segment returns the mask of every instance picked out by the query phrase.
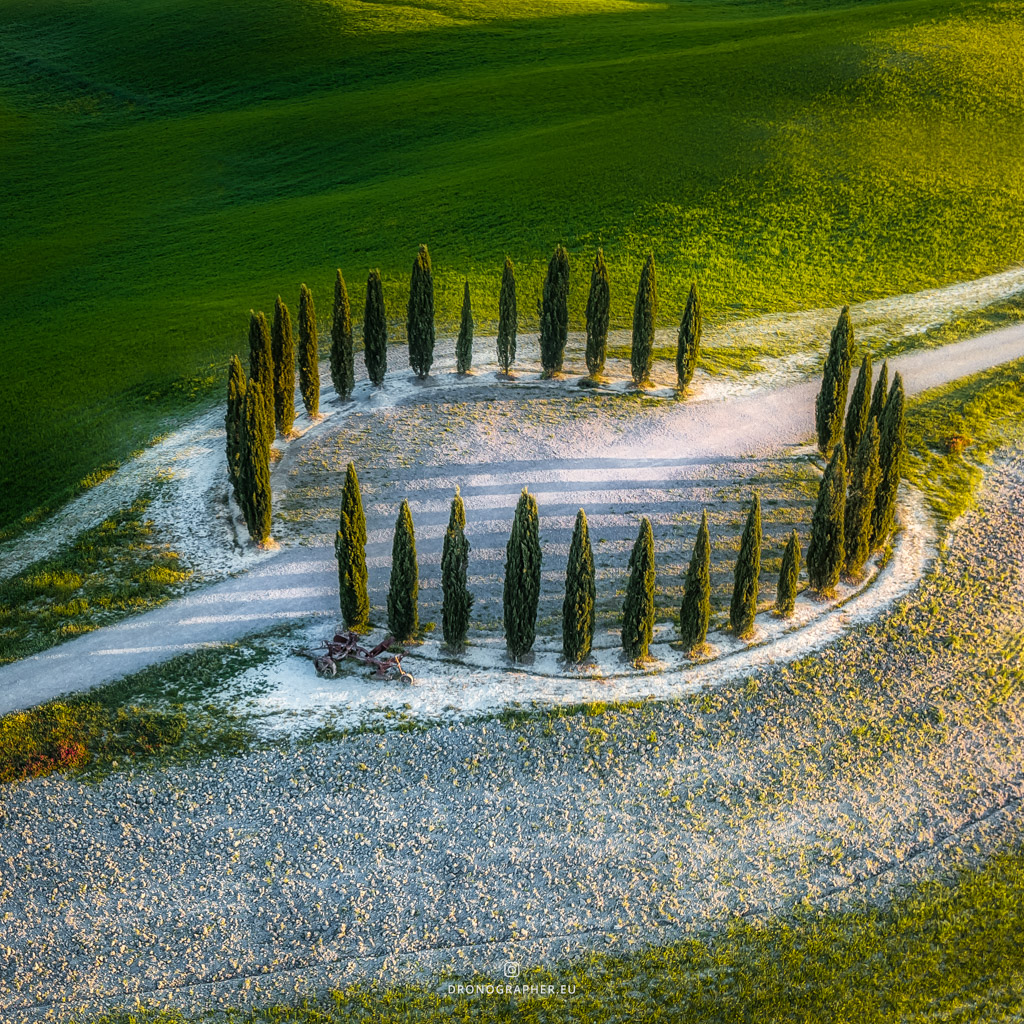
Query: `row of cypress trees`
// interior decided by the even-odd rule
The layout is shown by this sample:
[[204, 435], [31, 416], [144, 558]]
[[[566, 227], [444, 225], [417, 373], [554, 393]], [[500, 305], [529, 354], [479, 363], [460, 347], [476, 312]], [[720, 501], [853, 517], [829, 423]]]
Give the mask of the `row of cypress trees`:
[[[569, 260], [566, 249], [559, 244], [551, 258], [543, 286], [540, 310], [540, 345], [543, 373], [549, 377], [562, 371], [568, 329]], [[430, 255], [426, 245], [420, 246], [412, 268], [406, 323], [410, 366], [421, 379], [429, 374], [433, 361], [435, 340], [433, 279]], [[642, 269], [634, 307], [631, 367], [636, 384], [648, 382], [652, 363], [658, 303], [654, 257], [649, 255]], [[610, 303], [609, 277], [602, 250], [598, 250], [592, 271], [586, 311], [586, 363], [590, 376], [599, 378], [605, 365]], [[354, 385], [354, 353], [351, 308], [342, 272], [337, 270], [332, 320], [330, 362], [332, 379], [337, 394], [344, 399], [351, 395]], [[363, 319], [364, 355], [368, 376], [374, 385], [382, 385], [387, 369], [387, 326], [382, 281], [378, 270], [369, 271]], [[518, 328], [518, 309], [514, 264], [506, 256], [499, 295], [499, 315], [496, 345], [499, 368], [507, 375], [515, 363]], [[692, 379], [698, 356], [704, 319], [697, 285], [692, 283], [678, 333], [676, 366], [679, 388], [684, 391]], [[457, 371], [463, 375], [471, 369], [474, 324], [469, 285], [466, 280], [456, 350]]]

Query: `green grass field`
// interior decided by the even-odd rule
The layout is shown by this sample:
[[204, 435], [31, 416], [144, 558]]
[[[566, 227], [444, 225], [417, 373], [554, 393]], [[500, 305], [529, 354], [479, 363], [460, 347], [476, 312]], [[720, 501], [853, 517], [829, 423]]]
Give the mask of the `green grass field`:
[[249, 307], [269, 309], [278, 291], [293, 304], [305, 279], [326, 316], [333, 268], [345, 269], [358, 319], [367, 268], [381, 267], [391, 314], [398, 322], [417, 242], [433, 249], [441, 318], [454, 319], [463, 276], [470, 280], [479, 322], [495, 317], [500, 261], [507, 251], [517, 263], [525, 326], [531, 325], [544, 262], [557, 240], [569, 245], [573, 265], [572, 316], [580, 321], [591, 253], [603, 244], [612, 276], [614, 321], [627, 323], [638, 268], [648, 249], [657, 254], [662, 322], [675, 321], [690, 277], [700, 278], [711, 317], [862, 299], [992, 272], [1024, 258], [1024, 16], [1013, 2], [940, 0], [877, 2], [629, 0], [456, 0], [389, 5], [337, 0], [4, 0], [0, 6], [0, 275], [5, 373], [0, 384], [0, 526], [65, 497], [101, 464], [126, 457], [174, 418], [219, 396], [227, 354], [243, 347]]

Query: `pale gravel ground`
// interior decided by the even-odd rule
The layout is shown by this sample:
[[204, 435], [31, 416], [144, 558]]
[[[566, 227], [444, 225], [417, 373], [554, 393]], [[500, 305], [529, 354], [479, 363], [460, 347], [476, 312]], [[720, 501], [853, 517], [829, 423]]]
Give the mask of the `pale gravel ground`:
[[585, 948], [621, 948], [703, 929], [739, 914], [758, 917], [805, 900], [836, 907], [847, 893], [880, 895], [937, 862], [967, 862], [1020, 832], [1024, 737], [1019, 655], [1024, 619], [1024, 462], [1019, 451], [990, 472], [980, 506], [957, 525], [940, 569], [885, 620], [826, 649], [802, 673], [785, 668], [759, 674], [755, 686], [728, 688], [667, 704], [506, 727], [495, 722], [442, 725], [420, 733], [357, 736], [292, 752], [269, 752], [158, 773], [116, 774], [95, 785], [54, 777], [7, 788], [0, 830], [0, 1013], [5, 1021], [61, 1020], [78, 1003], [148, 1002], [202, 1008], [248, 1000], [260, 1003], [360, 977], [394, 978], [439, 969], [493, 969], [508, 956], [528, 963]]

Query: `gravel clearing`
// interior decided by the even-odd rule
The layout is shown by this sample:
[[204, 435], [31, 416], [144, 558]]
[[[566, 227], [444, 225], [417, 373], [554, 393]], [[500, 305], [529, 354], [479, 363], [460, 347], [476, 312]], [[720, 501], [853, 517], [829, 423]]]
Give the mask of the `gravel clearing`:
[[978, 506], [952, 532], [937, 569], [887, 616], [792, 666], [765, 670], [746, 681], [670, 702], [517, 721], [453, 721], [417, 732], [352, 735], [330, 742], [152, 773], [114, 774], [95, 784], [55, 776], [5, 788], [0, 827], [0, 1015], [13, 1022], [67, 1019], [76, 1008], [142, 1003], [195, 1009], [285, 999], [357, 978], [419, 976], [438, 970], [483, 970], [505, 959], [546, 960], [584, 948], [620, 949], [706, 929], [740, 914], [755, 918], [803, 902], [835, 908], [849, 894], [879, 896], [937, 864], [971, 860], [1021, 831], [1023, 728], [1020, 658], [1024, 611], [1024, 453], [1014, 452], [991, 470]]

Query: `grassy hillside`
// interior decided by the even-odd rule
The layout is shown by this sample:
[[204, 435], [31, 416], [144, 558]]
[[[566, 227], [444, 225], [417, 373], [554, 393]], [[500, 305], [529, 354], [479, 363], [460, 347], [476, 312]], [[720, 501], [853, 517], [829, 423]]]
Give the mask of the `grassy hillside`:
[[603, 244], [613, 278], [614, 319], [626, 322], [639, 266], [648, 249], [657, 255], [663, 321], [676, 319], [688, 279], [700, 278], [712, 316], [860, 299], [990, 272], [1024, 258], [1024, 17], [1013, 2], [891, 2], [567, 0], [442, 0], [404, 5], [325, 0], [4, 0], [0, 4], [0, 284], [5, 372], [0, 380], [0, 526], [64, 496], [99, 465], [124, 456], [196, 402], [219, 396], [226, 355], [243, 346], [249, 307], [269, 309], [278, 291], [293, 304], [305, 279], [326, 315], [333, 267], [344, 268], [357, 312], [368, 267], [381, 267], [392, 315], [399, 319], [415, 246], [426, 240], [435, 258], [441, 316], [454, 319], [463, 275], [470, 279], [479, 321], [495, 317], [500, 262], [506, 251], [515, 259], [529, 322], [547, 254], [562, 239], [573, 254], [573, 316], [581, 316], [589, 258]]

